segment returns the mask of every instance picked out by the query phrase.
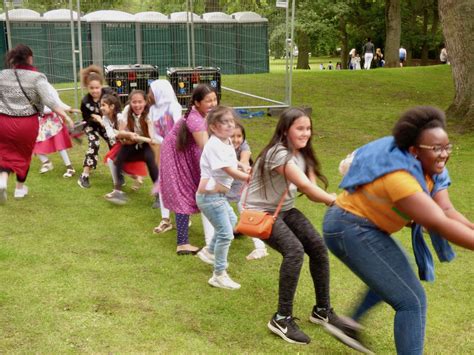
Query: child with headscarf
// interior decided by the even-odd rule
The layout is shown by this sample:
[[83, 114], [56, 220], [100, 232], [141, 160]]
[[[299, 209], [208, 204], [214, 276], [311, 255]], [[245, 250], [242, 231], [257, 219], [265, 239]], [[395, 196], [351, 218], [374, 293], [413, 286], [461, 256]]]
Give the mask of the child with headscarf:
[[[150, 102], [150, 107], [149, 116], [153, 123], [155, 135], [154, 138], [159, 144], [153, 145], [157, 167], [160, 161], [160, 146], [166, 136], [171, 130], [174, 125], [182, 116], [182, 108], [178, 101], [171, 85], [168, 80], [159, 79], [151, 83], [148, 98]], [[162, 233], [171, 230], [173, 227], [170, 221], [170, 211], [164, 207], [158, 193], [153, 208], [161, 208], [162, 219], [159, 225], [153, 229], [155, 233]]]

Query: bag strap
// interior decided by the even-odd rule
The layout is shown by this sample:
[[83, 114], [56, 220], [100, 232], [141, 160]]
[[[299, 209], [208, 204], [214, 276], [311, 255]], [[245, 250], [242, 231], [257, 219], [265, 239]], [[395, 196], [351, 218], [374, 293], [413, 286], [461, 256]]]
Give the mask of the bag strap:
[[26, 93], [19, 79], [19, 77], [16, 69], [14, 69], [14, 72], [17, 80], [22, 92], [29, 102], [33, 107], [38, 114], [39, 111], [37, 107], [29, 97]]
[[[273, 215], [273, 219], [276, 220], [277, 217], [281, 210], [284, 201], [287, 195], [288, 191], [288, 187], [287, 187], [281, 197], [278, 204], [276, 209]], [[252, 178], [253, 169], [252, 169], [248, 179], [246, 182], [246, 186], [244, 184], [244, 188], [246, 187], [246, 189], [244, 199], [242, 203], [242, 208], [245, 209], [245, 205], [247, 198], [250, 184], [251, 176]]]

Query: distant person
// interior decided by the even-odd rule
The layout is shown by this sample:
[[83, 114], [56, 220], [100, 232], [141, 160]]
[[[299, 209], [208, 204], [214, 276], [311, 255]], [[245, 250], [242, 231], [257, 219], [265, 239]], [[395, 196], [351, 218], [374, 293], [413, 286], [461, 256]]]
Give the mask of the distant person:
[[329, 61], [328, 68], [327, 66], [328, 70], [333, 70], [334, 68], [334, 67], [331, 61]]
[[441, 48], [440, 56], [439, 59], [440, 57], [440, 62], [443, 64], [447, 64], [448, 62], [448, 56], [446, 48], [443, 46], [442, 50]]
[[400, 46], [399, 53], [400, 67], [402, 67], [404, 66], [406, 61], [407, 53], [406, 49], [402, 46], [401, 48]]
[[342, 69], [342, 65], [341, 62], [337, 62], [336, 64], [336, 68], [334, 69], [338, 70], [341, 70]]
[[354, 57], [353, 57], [351, 61], [352, 63], [353, 70], [361, 70], [361, 64], [360, 66], [361, 59], [359, 54], [357, 52]]
[[320, 70], [325, 70], [324, 64], [322, 62], [320, 65]]
[[384, 59], [383, 58], [384, 56], [380, 48], [377, 48], [376, 50], [374, 60], [375, 58], [376, 67], [383, 67], [385, 63]]
[[352, 70], [355, 69], [352, 64], [352, 59], [355, 57], [356, 53], [356, 49], [354, 48], [352, 48], [349, 53], [348, 62], [348, 69]]
[[364, 59], [364, 69], [369, 70], [371, 67], [371, 63], [373, 59], [375, 50], [374, 44], [371, 42], [371, 38], [369, 37], [368, 36], [367, 41], [363, 47]]

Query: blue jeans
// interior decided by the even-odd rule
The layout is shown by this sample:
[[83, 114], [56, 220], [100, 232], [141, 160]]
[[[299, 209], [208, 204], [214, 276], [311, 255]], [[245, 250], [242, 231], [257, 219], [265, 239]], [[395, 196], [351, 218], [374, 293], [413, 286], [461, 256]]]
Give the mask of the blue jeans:
[[224, 271], [227, 266], [227, 257], [231, 242], [234, 238], [233, 229], [237, 222], [237, 218], [224, 193], [204, 194], [196, 193], [196, 201], [198, 206], [201, 211], [208, 219], [215, 229], [214, 235], [208, 247], [210, 252], [215, 255], [214, 270], [217, 273]]
[[407, 257], [402, 249], [390, 235], [380, 229], [367, 219], [355, 215], [336, 206], [332, 206], [326, 213], [323, 224], [323, 233], [326, 244], [329, 250], [344, 263], [384, 301], [390, 305], [396, 311], [394, 325], [394, 332], [397, 354], [423, 354], [426, 317], [426, 296], [422, 286], [411, 266]]

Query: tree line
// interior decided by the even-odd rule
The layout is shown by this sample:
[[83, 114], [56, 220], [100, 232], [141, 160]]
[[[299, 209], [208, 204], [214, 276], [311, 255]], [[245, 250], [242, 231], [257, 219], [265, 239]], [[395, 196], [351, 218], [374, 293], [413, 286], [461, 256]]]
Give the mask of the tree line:
[[[432, 60], [437, 60], [442, 46], [446, 46], [452, 69], [456, 95], [452, 104], [447, 111], [448, 117], [468, 122], [474, 126], [474, 1], [469, 0], [296, 0], [295, 43], [298, 47], [297, 69], [309, 69], [309, 53], [316, 55], [340, 55], [342, 66], [347, 66], [349, 52], [352, 47], [360, 52], [367, 37], [371, 37], [375, 46], [381, 48], [384, 53], [387, 67], [397, 67], [399, 62], [398, 50], [402, 45], [407, 51], [408, 64], [415, 59], [422, 65], [426, 65]], [[97, 10], [114, 9], [133, 13], [143, 11], [155, 11], [166, 13], [186, 10], [191, 6], [194, 13], [214, 12], [218, 11], [228, 13], [240, 11], [255, 11], [269, 20], [269, 42], [271, 53], [276, 58], [284, 56], [287, 50], [285, 36], [285, 10], [276, 7], [276, 0], [170, 0], [166, 1], [146, 0], [81, 0], [81, 12], [86, 13]], [[24, 0], [21, 6], [40, 12], [69, 7], [69, 0]], [[77, 3], [73, 0], [73, 7]]]

